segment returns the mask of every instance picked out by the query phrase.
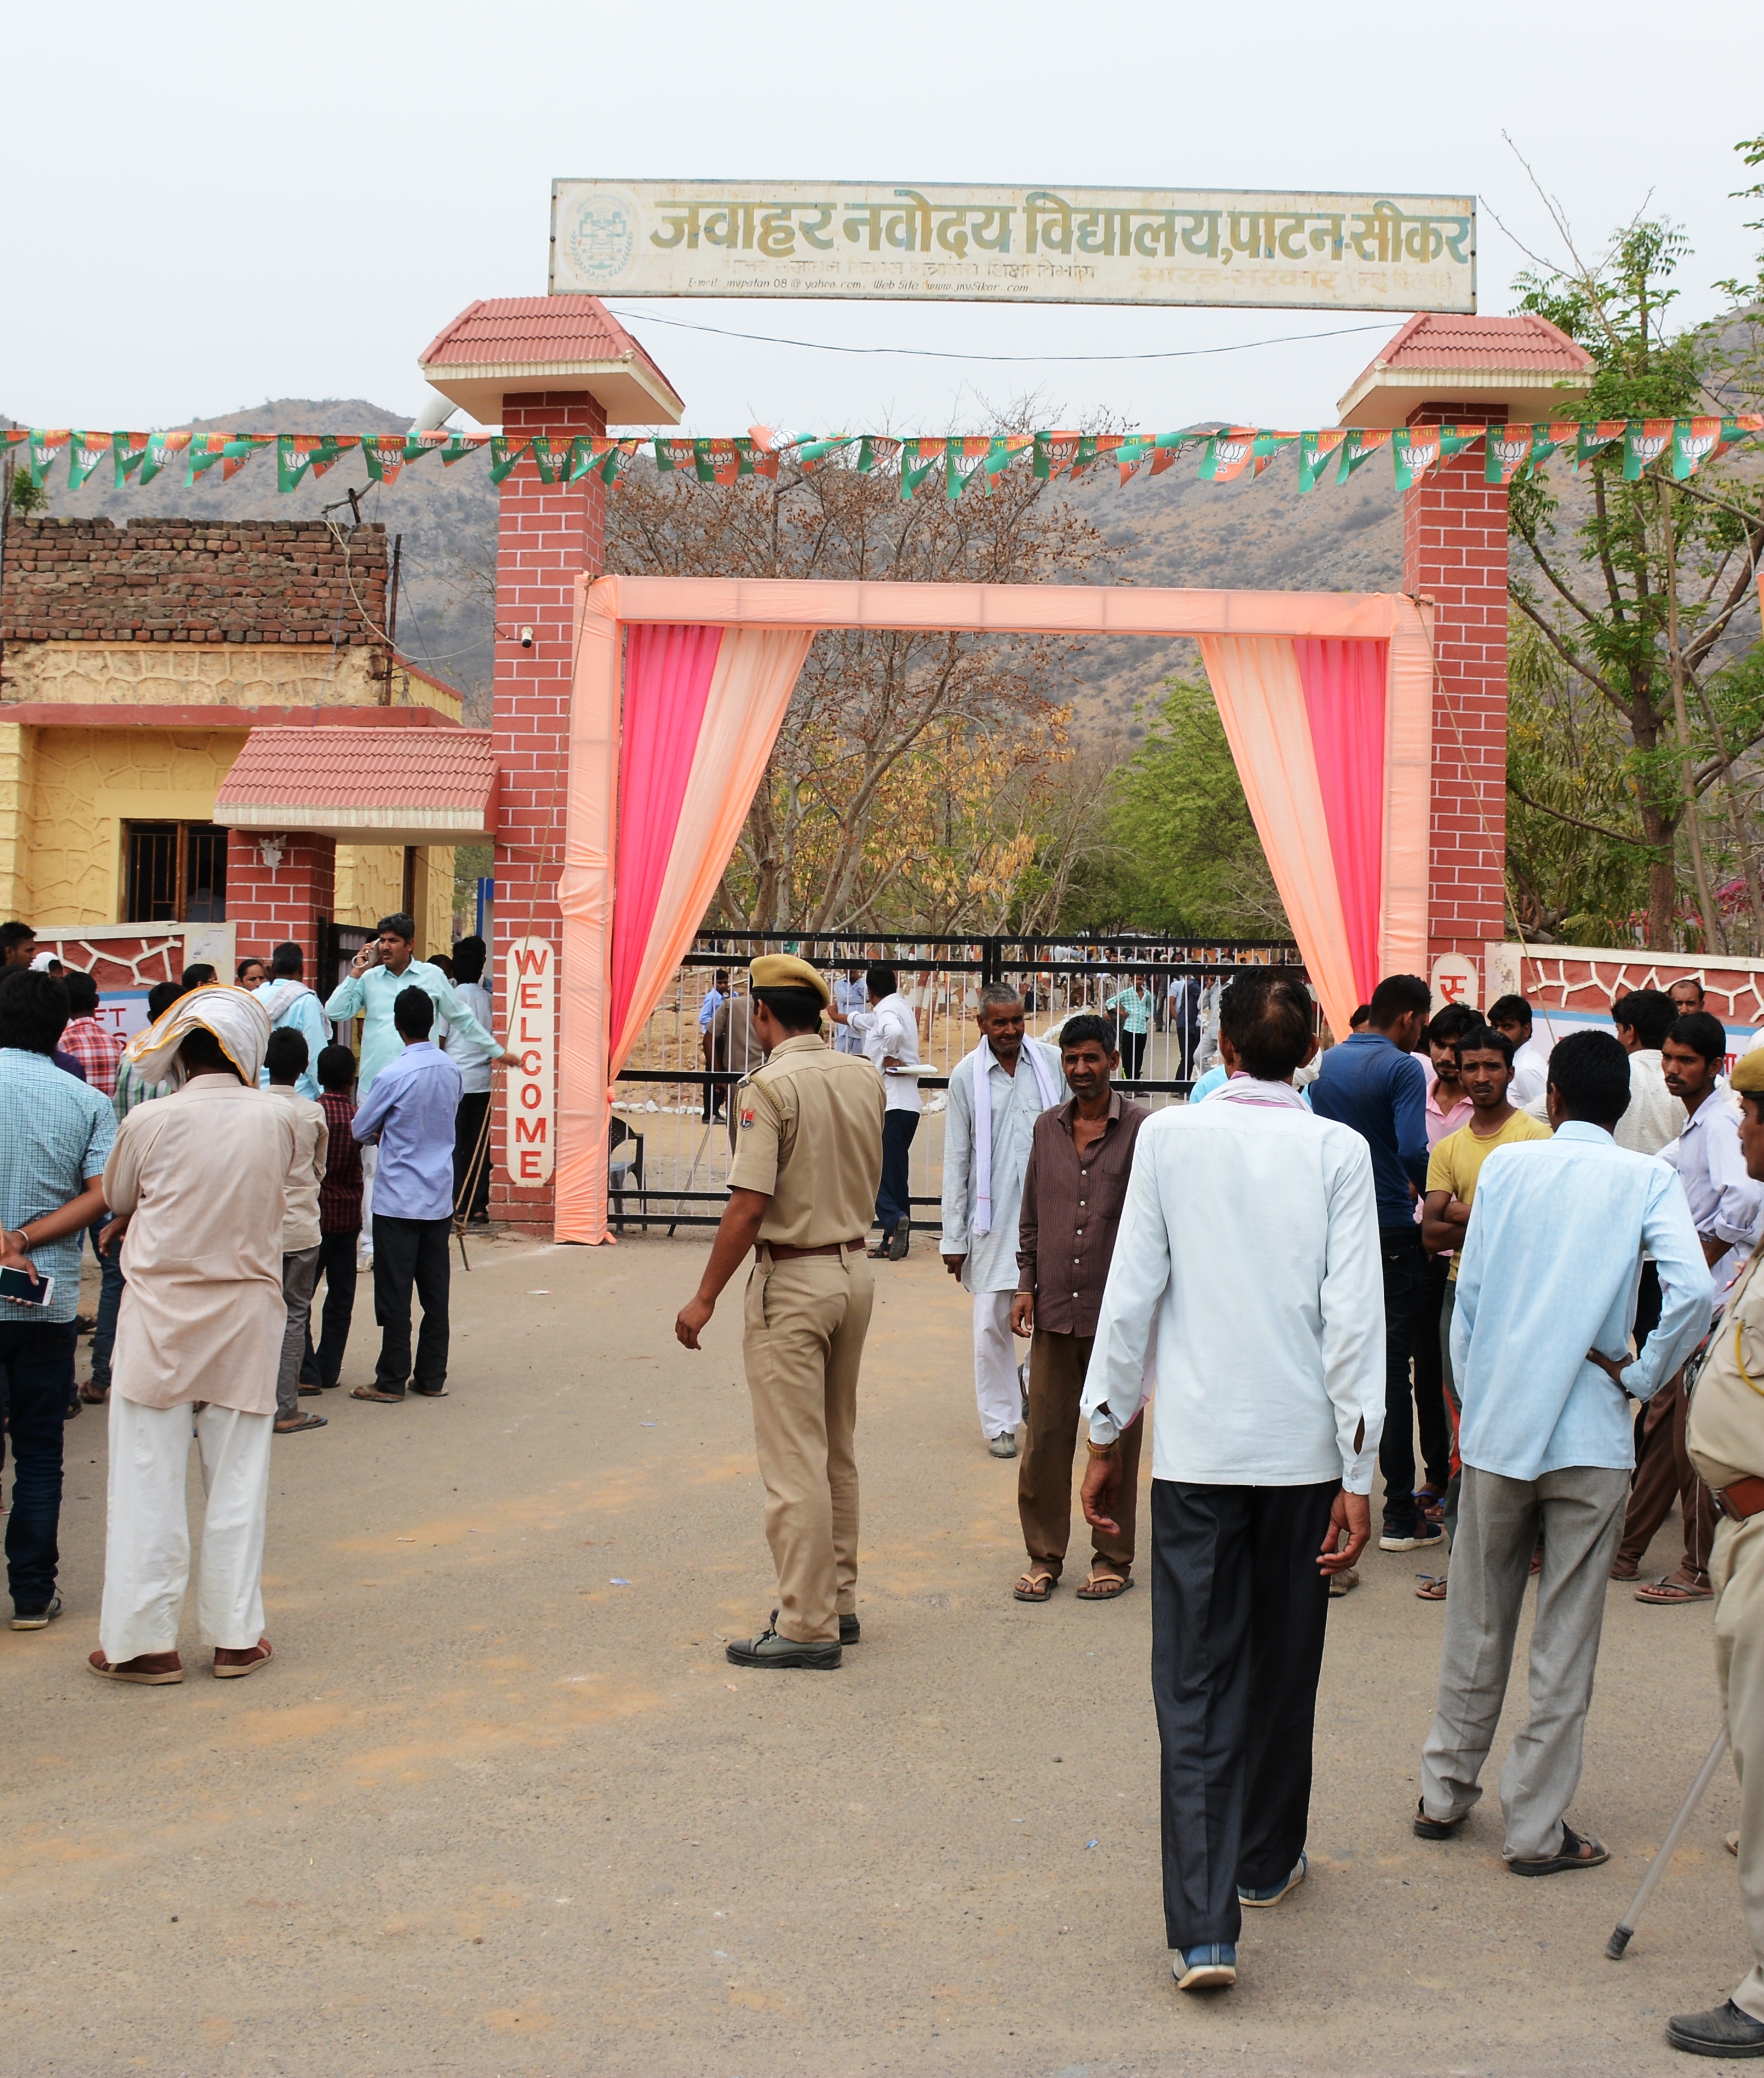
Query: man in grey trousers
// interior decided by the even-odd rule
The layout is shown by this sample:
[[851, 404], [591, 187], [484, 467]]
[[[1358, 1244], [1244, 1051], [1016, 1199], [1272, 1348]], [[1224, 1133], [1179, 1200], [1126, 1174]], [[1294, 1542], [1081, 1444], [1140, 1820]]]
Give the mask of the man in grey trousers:
[[[1611, 1133], [1630, 1102], [1629, 1060], [1615, 1037], [1589, 1030], [1565, 1039], [1551, 1054], [1545, 1097], [1553, 1138], [1495, 1149], [1481, 1168], [1457, 1277], [1450, 1353], [1461, 1401], [1462, 1489], [1449, 1583], [1436, 1719], [1423, 1749], [1415, 1833], [1428, 1839], [1450, 1838], [1481, 1797], [1478, 1779], [1500, 1715], [1532, 1556], [1542, 1532], [1544, 1552], [1530, 1658], [1530, 1713], [1503, 1767], [1503, 1857], [1514, 1872], [1531, 1876], [1597, 1866], [1609, 1853], [1565, 1822], [1577, 1784], [1611, 1561], [1622, 1529], [1634, 1453], [1628, 1395], [1645, 1402], [1676, 1372], [1708, 1325], [1713, 1288], [1680, 1183], [1664, 1162], [1618, 1148]], [[1644, 1251], [1655, 1258], [1663, 1297], [1659, 1324], [1634, 1359], [1628, 1354]]]

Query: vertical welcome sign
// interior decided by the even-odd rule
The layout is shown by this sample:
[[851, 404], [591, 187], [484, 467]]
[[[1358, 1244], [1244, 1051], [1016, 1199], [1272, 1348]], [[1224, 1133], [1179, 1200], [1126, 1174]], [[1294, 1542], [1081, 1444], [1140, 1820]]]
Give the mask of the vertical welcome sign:
[[510, 1070], [505, 1090], [505, 1164], [511, 1184], [517, 1188], [541, 1186], [551, 1179], [554, 1162], [555, 944], [547, 938], [527, 936], [511, 941], [504, 957], [504, 1000], [508, 1006], [505, 1044], [520, 1058], [519, 1068]]

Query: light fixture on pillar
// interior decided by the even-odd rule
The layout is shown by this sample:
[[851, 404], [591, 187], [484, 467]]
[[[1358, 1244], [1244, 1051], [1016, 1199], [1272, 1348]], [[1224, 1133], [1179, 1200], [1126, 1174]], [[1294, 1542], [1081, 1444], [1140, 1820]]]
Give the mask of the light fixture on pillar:
[[261, 840], [259, 846], [260, 857], [265, 867], [272, 872], [278, 868], [282, 861], [286, 847], [286, 840], [283, 835], [269, 835]]

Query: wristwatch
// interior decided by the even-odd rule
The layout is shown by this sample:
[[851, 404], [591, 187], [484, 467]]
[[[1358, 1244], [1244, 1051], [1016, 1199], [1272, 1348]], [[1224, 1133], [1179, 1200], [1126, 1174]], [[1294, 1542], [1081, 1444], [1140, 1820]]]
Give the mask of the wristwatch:
[[1090, 1458], [1111, 1458], [1118, 1455], [1120, 1437], [1118, 1434], [1108, 1445], [1100, 1445], [1087, 1435], [1085, 1440], [1087, 1451]]

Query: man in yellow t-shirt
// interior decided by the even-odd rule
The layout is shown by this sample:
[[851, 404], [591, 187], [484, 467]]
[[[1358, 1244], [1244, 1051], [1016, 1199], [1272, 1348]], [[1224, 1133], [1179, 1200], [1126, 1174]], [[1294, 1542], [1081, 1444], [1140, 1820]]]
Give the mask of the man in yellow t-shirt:
[[[1431, 1255], [1449, 1252], [1453, 1258], [1440, 1321], [1444, 1388], [1456, 1419], [1460, 1404], [1451, 1368], [1450, 1338], [1457, 1271], [1457, 1252], [1462, 1247], [1482, 1166], [1497, 1147], [1551, 1137], [1549, 1129], [1508, 1100], [1514, 1072], [1512, 1043], [1505, 1035], [1486, 1025], [1464, 1033], [1457, 1042], [1461, 1080], [1473, 1107], [1469, 1120], [1435, 1144], [1430, 1156], [1423, 1215], [1423, 1244]], [[1441, 1516], [1448, 1538], [1455, 1534], [1461, 1473], [1454, 1467]], [[1424, 1579], [1416, 1592], [1422, 1599], [1444, 1600], [1446, 1584], [1443, 1577]]]

